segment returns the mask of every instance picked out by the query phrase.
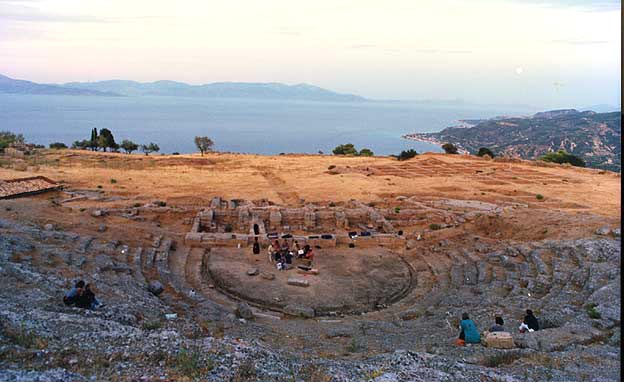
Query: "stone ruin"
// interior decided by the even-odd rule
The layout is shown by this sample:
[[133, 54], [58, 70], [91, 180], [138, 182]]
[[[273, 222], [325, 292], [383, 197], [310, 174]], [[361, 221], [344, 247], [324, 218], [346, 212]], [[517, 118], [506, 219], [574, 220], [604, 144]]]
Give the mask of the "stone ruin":
[[250, 245], [256, 237], [261, 244], [268, 244], [270, 240], [281, 238], [291, 238], [302, 243], [332, 247], [342, 244], [347, 245], [357, 240], [358, 247], [379, 246], [399, 249], [405, 247], [405, 239], [401, 231], [395, 229], [395, 225], [379, 210], [357, 201], [351, 201], [345, 206], [323, 206], [310, 204], [299, 208], [292, 208], [273, 205], [266, 201], [255, 202], [243, 200], [224, 200], [216, 196], [211, 202], [209, 207], [199, 212], [195, 218], [190, 232], [185, 237], [186, 244], [204, 247]]

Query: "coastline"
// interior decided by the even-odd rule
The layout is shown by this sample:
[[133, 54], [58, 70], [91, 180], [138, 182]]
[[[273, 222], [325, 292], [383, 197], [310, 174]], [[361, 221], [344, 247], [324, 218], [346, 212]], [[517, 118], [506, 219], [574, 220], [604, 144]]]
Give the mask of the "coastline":
[[430, 136], [431, 133], [412, 133], [410, 134], [406, 134], [401, 136], [401, 138], [408, 140], [436, 145], [440, 147], [446, 143], [451, 143], [456, 146], [458, 150], [458, 154], [470, 154], [470, 152], [464, 148], [459, 144], [454, 142], [443, 142], [436, 138]]

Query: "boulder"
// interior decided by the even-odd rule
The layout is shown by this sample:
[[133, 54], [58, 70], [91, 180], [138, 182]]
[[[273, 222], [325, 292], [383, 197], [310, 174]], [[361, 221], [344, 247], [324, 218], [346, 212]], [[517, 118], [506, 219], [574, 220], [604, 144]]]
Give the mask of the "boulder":
[[307, 287], [309, 286], [309, 282], [306, 280], [299, 279], [293, 278], [289, 278], [287, 281], [288, 285], [298, 286], [303, 287]]
[[259, 269], [257, 268], [251, 268], [246, 271], [247, 275], [251, 276], [255, 276], [259, 274]]
[[160, 281], [156, 280], [153, 280], [149, 282], [148, 286], [148, 290], [153, 294], [156, 296], [160, 295], [164, 290], [164, 287]]
[[610, 234], [611, 233], [611, 229], [609, 227], [605, 226], [600, 228], [599, 228], [594, 232], [598, 235], [602, 235], [605, 236]]
[[239, 303], [235, 311], [235, 313], [236, 317], [241, 318], [248, 320], [253, 319], [254, 315], [251, 309], [247, 303], [242, 302], [240, 303]]
[[54, 228], [54, 226], [53, 225], [48, 223], [44, 225], [44, 230], [48, 231], [52, 231]]
[[315, 312], [313, 308], [297, 305], [290, 304], [285, 307], [284, 308], [284, 313], [293, 316], [309, 318], [313, 318], [315, 316]]
[[333, 328], [327, 328], [325, 331], [325, 335], [327, 338], [346, 337], [352, 337], [353, 333], [349, 328], [340, 327], [337, 327]]
[[588, 343], [598, 339], [602, 336], [601, 331], [588, 325], [582, 325], [571, 324], [556, 328], [545, 329], [532, 332], [520, 333], [514, 336], [514, 342], [517, 347], [524, 348], [529, 348], [535, 350], [548, 352], [559, 351], [571, 345]]
[[267, 272], [263, 272], [260, 274], [261, 278], [262, 278], [266, 280], [273, 280], [275, 279], [275, 275], [272, 273]]

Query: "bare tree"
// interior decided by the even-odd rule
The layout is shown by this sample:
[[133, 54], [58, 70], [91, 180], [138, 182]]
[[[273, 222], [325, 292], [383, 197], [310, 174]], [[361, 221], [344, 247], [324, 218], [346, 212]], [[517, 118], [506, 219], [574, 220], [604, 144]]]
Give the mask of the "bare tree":
[[197, 135], [194, 139], [195, 144], [200, 151], [202, 156], [203, 156], [204, 152], [209, 151], [211, 151], [214, 144], [214, 143], [210, 138], [205, 136], [201, 137]]

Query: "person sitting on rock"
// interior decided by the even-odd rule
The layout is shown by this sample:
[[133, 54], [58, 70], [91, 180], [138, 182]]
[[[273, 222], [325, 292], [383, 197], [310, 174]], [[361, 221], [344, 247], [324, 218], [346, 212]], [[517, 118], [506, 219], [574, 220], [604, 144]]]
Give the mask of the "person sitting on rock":
[[256, 255], [260, 254], [260, 245], [256, 236], [254, 239], [253, 247], [252, 251], [254, 255]]
[[82, 280], [78, 280], [70, 291], [65, 294], [63, 298], [63, 303], [64, 301], [65, 305], [70, 306], [76, 305], [78, 298], [82, 292], [84, 287], [85, 287], [85, 282]]
[[468, 313], [462, 313], [462, 319], [460, 323], [460, 330], [459, 339], [467, 343], [480, 343], [480, 334], [474, 322], [470, 319]]
[[287, 251], [284, 256], [284, 260], [287, 268], [288, 267], [292, 264], [293, 257], [293, 252]]
[[494, 325], [490, 328], [490, 332], [504, 332], [505, 330], [503, 324], [504, 326], [504, 321], [501, 316], [496, 316], [495, 319], [495, 325]]
[[267, 249], [268, 257], [270, 263], [273, 263], [274, 261], [274, 256], [275, 248], [273, 245], [273, 243], [270, 243]]
[[303, 249], [303, 252], [299, 251], [298, 254], [298, 256], [301, 260], [301, 258], [305, 258], [307, 254], [311, 249], [310, 245], [308, 244], [306, 244]]
[[304, 258], [308, 266], [312, 267], [312, 263], [314, 258], [314, 253], [310, 247], [309, 249], [305, 255]]
[[529, 331], [535, 331], [539, 330], [539, 324], [537, 319], [534, 315], [532, 310], [527, 308], [526, 312], [526, 316], [524, 318], [523, 323], [527, 326]]
[[295, 254], [298, 254], [301, 249], [301, 248], [297, 240], [295, 240], [293, 244], [292, 252]]
[[79, 295], [77, 299], [76, 306], [81, 308], [94, 310], [104, 305], [96, 298], [94, 293], [91, 288], [91, 284], [86, 284], [80, 295]]

